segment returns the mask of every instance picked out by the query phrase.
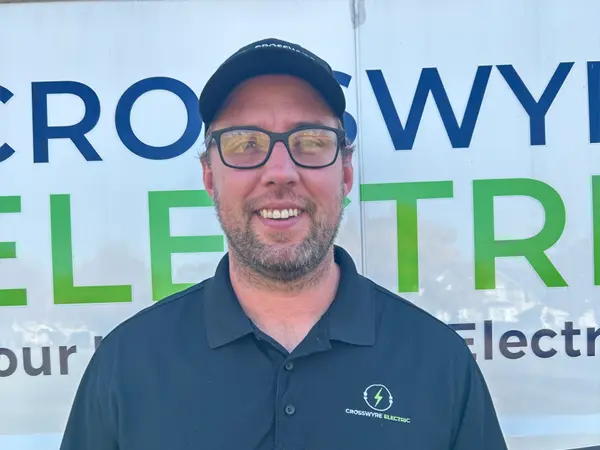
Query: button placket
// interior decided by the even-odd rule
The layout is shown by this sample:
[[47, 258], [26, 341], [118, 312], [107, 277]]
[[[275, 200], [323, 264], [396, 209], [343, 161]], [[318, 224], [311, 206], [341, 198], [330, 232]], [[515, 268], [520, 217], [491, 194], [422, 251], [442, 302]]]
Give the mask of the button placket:
[[[296, 407], [295, 406], [292, 402], [289, 402], [285, 404], [284, 411], [287, 416], [292, 416], [294, 415], [296, 411]], [[289, 373], [290, 372], [294, 369], [294, 362], [290, 360], [289, 360], [284, 363], [283, 367], [285, 371]], [[288, 388], [290, 383], [290, 382], [289, 378], [287, 382]], [[284, 375], [282, 374], [282, 376], [286, 376]]]
[[293, 387], [295, 376], [294, 372], [297, 368], [294, 359], [288, 355], [288, 359], [279, 364], [277, 371], [277, 393], [275, 427], [275, 443], [276, 447], [285, 446], [284, 441], [290, 439], [290, 426], [293, 430], [297, 425], [293, 425], [297, 420], [295, 416], [297, 412], [297, 405]]

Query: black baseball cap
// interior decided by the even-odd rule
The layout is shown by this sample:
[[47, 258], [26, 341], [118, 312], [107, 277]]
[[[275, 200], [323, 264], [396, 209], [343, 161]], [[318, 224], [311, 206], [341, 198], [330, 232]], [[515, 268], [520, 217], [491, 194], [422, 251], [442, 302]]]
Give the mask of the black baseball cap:
[[296, 44], [273, 38], [269, 38], [254, 42], [241, 48], [223, 62], [210, 78], [201, 92], [199, 103], [200, 114], [207, 129], [227, 97], [234, 88], [243, 81], [256, 76], [270, 74], [284, 74], [296, 76], [303, 79], [313, 86], [322, 96], [332, 109], [335, 115], [343, 122], [343, 116], [346, 106], [345, 96], [340, 85], [337, 81], [330, 65], [325, 61], [310, 51]]

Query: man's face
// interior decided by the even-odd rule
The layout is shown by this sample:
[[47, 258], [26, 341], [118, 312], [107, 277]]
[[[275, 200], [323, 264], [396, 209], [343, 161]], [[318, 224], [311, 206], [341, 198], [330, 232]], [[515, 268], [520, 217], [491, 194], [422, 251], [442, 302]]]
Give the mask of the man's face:
[[[277, 142], [265, 166], [253, 169], [233, 169], [223, 164], [214, 145], [210, 150], [210, 165], [203, 161], [203, 178], [205, 187], [213, 199], [221, 225], [228, 240], [228, 245], [240, 263], [262, 275], [277, 281], [292, 281], [313, 271], [326, 255], [336, 236], [343, 210], [343, 200], [352, 187], [353, 171], [350, 158], [344, 160], [340, 154], [334, 164], [326, 168], [310, 169], [296, 166], [282, 142]], [[251, 79], [236, 90], [211, 126], [212, 130], [235, 126], [257, 126], [275, 132], [284, 132], [306, 122], [335, 127], [339, 125], [325, 102], [313, 88], [302, 80], [288, 76], [270, 75]], [[299, 215], [287, 219], [264, 217], [282, 215], [284, 209]]]

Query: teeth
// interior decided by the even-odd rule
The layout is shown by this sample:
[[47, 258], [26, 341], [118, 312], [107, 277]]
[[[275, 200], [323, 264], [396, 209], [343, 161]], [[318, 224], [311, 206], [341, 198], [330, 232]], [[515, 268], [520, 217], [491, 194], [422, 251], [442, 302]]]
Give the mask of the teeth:
[[264, 218], [283, 219], [287, 219], [291, 217], [294, 217], [299, 215], [301, 211], [297, 209], [293, 208], [283, 209], [280, 210], [276, 209], [270, 210], [272, 209], [263, 209], [258, 212]]

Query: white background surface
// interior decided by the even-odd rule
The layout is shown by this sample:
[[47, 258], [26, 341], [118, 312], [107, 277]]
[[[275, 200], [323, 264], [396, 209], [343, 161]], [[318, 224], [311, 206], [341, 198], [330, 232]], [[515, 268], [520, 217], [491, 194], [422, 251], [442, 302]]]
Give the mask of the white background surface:
[[[418, 202], [421, 293], [401, 293], [447, 322], [474, 322], [478, 330], [464, 334], [475, 338], [475, 351], [483, 352], [483, 320], [494, 319], [495, 346], [502, 331], [518, 328], [529, 338], [538, 328], [562, 329], [565, 320], [575, 321], [575, 327], [600, 327], [599, 288], [593, 286], [591, 176], [599, 172], [600, 152], [589, 142], [586, 63], [597, 59], [599, 3], [589, 0], [572, 5], [557, 1], [525, 2], [458, 0], [373, 0], [359, 3], [359, 19], [354, 21], [348, 0], [109, 2], [0, 5], [0, 84], [15, 94], [6, 105], [0, 104], [0, 144], [8, 141], [17, 153], [0, 165], [0, 196], [21, 195], [22, 213], [0, 215], [0, 242], [17, 242], [17, 259], [0, 260], [0, 288], [28, 288], [28, 307], [0, 307], [0, 346], [16, 350], [28, 345], [39, 362], [40, 346], [52, 347], [52, 376], [30, 377], [20, 367], [14, 375], [0, 379], [0, 449], [56, 449], [77, 384], [91, 352], [93, 335], [102, 335], [136, 311], [152, 303], [147, 194], [151, 190], [202, 189], [199, 143], [180, 157], [165, 161], [144, 160], [130, 152], [120, 141], [115, 128], [115, 107], [125, 89], [146, 77], [167, 76], [183, 81], [197, 93], [221, 60], [250, 41], [271, 36], [295, 41], [319, 54], [337, 70], [352, 75], [347, 106], [359, 125], [356, 183], [339, 241], [354, 257], [361, 271], [393, 291], [397, 291], [396, 211], [394, 202], [359, 203], [359, 184], [419, 181], [453, 181], [454, 198]], [[600, 359], [586, 356], [581, 336], [574, 341], [584, 355], [577, 358], [565, 356], [563, 338], [554, 338], [557, 356], [541, 360], [526, 347], [526, 357], [509, 361], [496, 350], [494, 360], [480, 360], [512, 450], [560, 449], [600, 443]], [[548, 289], [525, 261], [515, 258], [497, 261], [498, 281], [509, 287], [478, 293], [473, 286], [473, 179], [530, 177], [546, 182], [559, 192], [567, 209], [567, 225], [560, 241], [547, 254], [570, 285], [567, 289]], [[546, 117], [546, 146], [529, 145], [529, 117], [495, 66], [492, 70], [470, 147], [453, 150], [433, 98], [428, 99], [412, 151], [395, 151], [365, 70], [382, 70], [400, 119], [404, 126], [422, 68], [437, 67], [460, 124], [477, 66], [512, 64], [537, 100], [560, 62], [575, 62]], [[49, 164], [33, 163], [31, 83], [69, 80], [85, 83], [95, 91], [102, 103], [99, 124], [87, 136], [104, 161], [88, 163], [69, 140], [51, 140]], [[71, 194], [75, 285], [130, 284], [133, 290], [133, 303], [94, 305], [53, 305], [49, 205], [51, 194]], [[140, 98], [132, 111], [132, 126], [139, 139], [151, 145], [169, 145], [182, 134], [187, 114], [180, 100], [170, 93], [155, 91]], [[540, 206], [530, 199], [510, 198], [496, 201], [495, 222], [498, 238], [524, 238], [538, 231], [544, 219]], [[192, 208], [171, 212], [172, 233], [186, 235], [221, 234], [211, 208]], [[221, 253], [173, 256], [173, 282], [195, 282], [211, 275]], [[71, 96], [53, 96], [47, 105], [50, 125], [71, 125], [84, 114], [82, 102]], [[70, 360], [70, 375], [59, 375], [58, 346], [76, 344], [79, 350]]]

